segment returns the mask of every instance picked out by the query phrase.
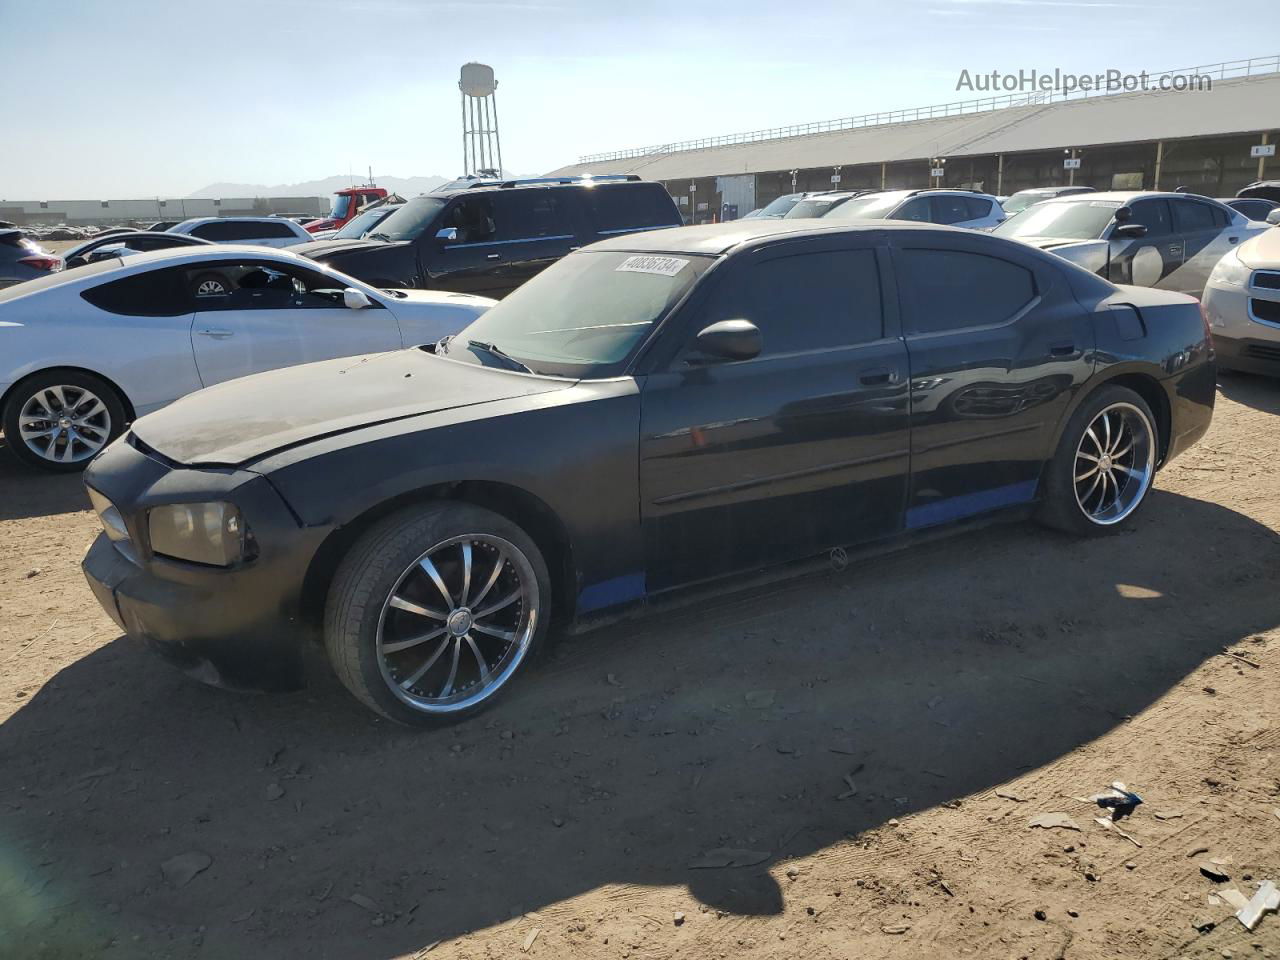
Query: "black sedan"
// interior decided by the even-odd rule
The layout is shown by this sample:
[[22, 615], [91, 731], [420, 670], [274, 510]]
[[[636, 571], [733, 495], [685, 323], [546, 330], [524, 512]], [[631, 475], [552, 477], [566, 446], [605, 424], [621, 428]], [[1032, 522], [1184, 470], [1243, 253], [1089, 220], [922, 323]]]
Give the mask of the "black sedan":
[[1118, 286], [1030, 246], [956, 228], [901, 224], [816, 226], [812, 222], [753, 220], [632, 235], [594, 244], [547, 269], [453, 338], [420, 348], [296, 367], [214, 386], [142, 419], [92, 463], [84, 478], [105, 530], [83, 560], [91, 588], [119, 625], [201, 680], [238, 689], [299, 686], [306, 643], [320, 640], [341, 681], [369, 707], [397, 721], [420, 723], [469, 714], [485, 705], [532, 661], [553, 622], [578, 630], [706, 588], [730, 586], [847, 548], [902, 540], [994, 514], [1028, 516], [1081, 536], [1111, 532], [1143, 504], [1157, 468], [1198, 440], [1210, 423], [1216, 381], [1210, 340], [1196, 301], [1176, 293]]

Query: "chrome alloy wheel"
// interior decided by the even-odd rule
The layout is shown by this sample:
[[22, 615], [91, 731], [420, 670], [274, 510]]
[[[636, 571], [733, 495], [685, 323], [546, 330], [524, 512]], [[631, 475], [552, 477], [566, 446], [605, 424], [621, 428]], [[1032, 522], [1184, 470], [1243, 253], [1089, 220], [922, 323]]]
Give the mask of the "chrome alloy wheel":
[[539, 587], [531, 563], [514, 544], [493, 535], [477, 534], [450, 538], [430, 548], [402, 573], [383, 604], [378, 626], [377, 649], [380, 672], [392, 693], [414, 709], [427, 714], [446, 714], [464, 710], [488, 698], [501, 687], [523, 662], [535, 633], [540, 613]]
[[1083, 433], [1077, 448], [1073, 473], [1076, 502], [1089, 520], [1103, 526], [1119, 523], [1137, 508], [1149, 489], [1155, 470], [1155, 434], [1151, 423], [1144, 411], [1129, 403], [1121, 402], [1110, 405], [1099, 412]]
[[60, 463], [75, 463], [89, 459], [105, 446], [111, 434], [112, 423], [109, 410], [100, 398], [83, 387], [68, 385], [51, 385], [40, 389], [23, 404], [18, 417], [19, 430], [22, 441], [29, 450], [44, 460]]
[[200, 297], [219, 296], [226, 295], [228, 291], [223, 283], [215, 279], [210, 278], [204, 280], [197, 285], [196, 290], [196, 295]]

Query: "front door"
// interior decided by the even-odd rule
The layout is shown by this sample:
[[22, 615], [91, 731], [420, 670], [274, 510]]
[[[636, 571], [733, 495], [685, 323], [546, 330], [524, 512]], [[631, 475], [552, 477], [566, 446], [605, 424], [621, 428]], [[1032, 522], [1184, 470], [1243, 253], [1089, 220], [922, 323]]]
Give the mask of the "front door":
[[1184, 250], [1183, 238], [1175, 232], [1168, 200], [1162, 198], [1136, 200], [1130, 205], [1131, 216], [1126, 222], [1146, 226], [1146, 233], [1138, 238], [1112, 237], [1109, 241], [1111, 249], [1111, 266], [1109, 279], [1116, 283], [1171, 289], [1177, 289], [1176, 273], [1183, 264]]
[[[869, 235], [783, 241], [728, 262], [673, 319], [663, 336], [680, 338], [667, 363], [643, 379], [640, 448], [641, 517], [646, 544], [649, 592], [797, 558], [893, 533], [900, 528], [908, 465], [905, 349], [896, 329], [896, 298], [881, 293], [882, 253]], [[697, 332], [717, 320], [747, 318], [761, 330], [764, 350], [754, 359], [727, 363], [700, 355], [694, 342]]]
[[200, 377], [205, 386], [263, 371], [320, 360], [399, 349], [402, 345], [398, 323], [389, 311], [377, 303], [367, 309], [353, 310], [343, 305], [341, 288], [334, 288], [332, 276], [268, 261], [237, 261], [203, 265], [187, 271], [189, 287], [196, 292], [192, 344]]
[[1009, 244], [976, 233], [971, 237], [904, 232], [896, 238], [894, 257], [910, 371], [911, 482], [905, 519], [907, 529], [923, 528], [1034, 499], [1040, 471], [1072, 394], [1092, 373], [1093, 330], [1059, 270]]

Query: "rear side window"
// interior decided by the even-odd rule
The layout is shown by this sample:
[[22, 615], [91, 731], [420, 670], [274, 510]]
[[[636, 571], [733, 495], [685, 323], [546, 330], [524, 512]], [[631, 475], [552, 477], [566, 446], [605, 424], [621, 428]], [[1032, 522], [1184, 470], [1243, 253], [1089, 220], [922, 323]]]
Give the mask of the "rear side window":
[[836, 348], [878, 340], [883, 334], [879, 273], [873, 249], [805, 253], [767, 260], [751, 268], [745, 283], [732, 285], [719, 309], [713, 308], [714, 320], [747, 318], [761, 330], [764, 356]]
[[936, 195], [931, 198], [933, 211], [932, 218], [933, 222], [943, 224], [954, 224], [974, 218], [966, 198], [953, 195]]
[[1175, 229], [1181, 233], [1209, 230], [1228, 225], [1226, 215], [1208, 204], [1185, 200], [1172, 201]]
[[581, 190], [586, 199], [597, 232], [602, 234], [621, 233], [633, 230], [677, 225], [681, 222], [670, 197], [660, 184], [652, 183], [631, 184], [600, 184]]
[[81, 294], [82, 298], [99, 309], [122, 316], [177, 316], [192, 312], [193, 308], [182, 280], [183, 272], [182, 268], [168, 268], [135, 274], [84, 290]]
[[213, 221], [195, 228], [191, 231], [194, 236], [214, 242], [236, 242], [255, 239], [272, 239], [296, 236], [294, 232], [282, 223], [245, 222], [229, 221]]
[[900, 252], [901, 286], [905, 302], [905, 329], [908, 334], [928, 334], [1000, 323], [1009, 320], [1035, 297], [1034, 278], [1029, 270], [1012, 262], [987, 255], [955, 250], [927, 249], [905, 249]]
[[975, 197], [962, 198], [968, 211], [968, 219], [978, 219], [988, 217], [992, 212], [992, 206], [991, 201]]
[[516, 240], [571, 236], [573, 232], [561, 197], [551, 190], [532, 189], [499, 195], [497, 204], [498, 220], [497, 240]]

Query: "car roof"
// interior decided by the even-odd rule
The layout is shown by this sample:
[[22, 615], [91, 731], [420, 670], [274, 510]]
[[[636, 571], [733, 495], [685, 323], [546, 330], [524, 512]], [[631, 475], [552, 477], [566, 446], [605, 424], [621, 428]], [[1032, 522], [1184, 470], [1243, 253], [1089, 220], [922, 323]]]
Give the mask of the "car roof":
[[231, 222], [235, 223], [254, 222], [277, 224], [284, 222], [290, 223], [294, 222], [285, 217], [264, 217], [242, 216], [232, 216], [230, 217], [206, 217], [190, 218], [180, 222], [175, 226], [193, 226], [211, 222]]
[[668, 228], [624, 235], [593, 243], [587, 250], [594, 251], [677, 253], [716, 256], [743, 245], [778, 237], [893, 230], [917, 231], [922, 230], [946, 231], [965, 236], [973, 236], [975, 231], [930, 223], [871, 221], [860, 223], [853, 221], [836, 222], [805, 218], [787, 219], [752, 219], [714, 224]]
[[1109, 191], [1101, 192], [1094, 192], [1055, 197], [1045, 201], [1047, 203], [1064, 203], [1106, 201], [1127, 204], [1139, 199], [1160, 198], [1191, 198], [1211, 202], [1215, 202], [1213, 198], [1191, 193], [1168, 191]]

